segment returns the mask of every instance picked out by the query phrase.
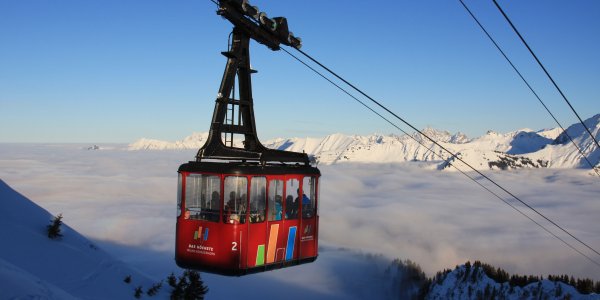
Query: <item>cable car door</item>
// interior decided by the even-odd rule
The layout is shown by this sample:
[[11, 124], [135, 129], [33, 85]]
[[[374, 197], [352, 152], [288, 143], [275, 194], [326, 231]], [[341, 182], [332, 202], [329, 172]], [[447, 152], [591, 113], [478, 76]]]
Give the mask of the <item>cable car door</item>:
[[300, 259], [305, 258], [313, 257], [317, 256], [318, 227], [317, 204], [317, 178], [312, 176], [304, 176], [302, 184], [302, 193], [300, 207], [301, 205], [301, 226], [299, 235], [300, 237]]
[[266, 214], [267, 208], [267, 181], [266, 177], [255, 176], [250, 179], [249, 192], [250, 197], [249, 199], [248, 232], [247, 239], [248, 243], [247, 250], [247, 268], [259, 267], [265, 264], [267, 232], [267, 218]]
[[299, 238], [298, 231], [300, 223], [299, 221], [301, 218], [299, 209], [301, 200], [299, 197], [300, 193], [300, 181], [301, 177], [297, 176], [286, 178], [284, 209], [283, 235], [284, 235], [281, 245], [278, 242], [278, 247], [284, 247], [284, 258], [285, 262], [297, 259], [299, 250], [298, 243]]
[[221, 237], [224, 243], [225, 248], [231, 248], [229, 256], [230, 268], [239, 270], [246, 268], [246, 258], [247, 252], [246, 241], [248, 240], [247, 233], [247, 203], [248, 181], [247, 177], [241, 176], [225, 176], [224, 183], [224, 198], [223, 220], [225, 224], [226, 234]]
[[283, 225], [284, 205], [284, 190], [285, 178], [282, 176], [273, 176], [268, 178], [268, 194], [266, 223], [267, 227], [266, 230], [265, 249], [264, 264], [271, 264], [282, 261], [284, 257], [283, 239], [284, 239]]

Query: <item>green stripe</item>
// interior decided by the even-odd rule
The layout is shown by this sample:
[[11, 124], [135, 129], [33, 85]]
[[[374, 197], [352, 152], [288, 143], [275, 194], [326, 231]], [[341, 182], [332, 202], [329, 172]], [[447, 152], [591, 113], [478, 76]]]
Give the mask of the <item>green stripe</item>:
[[264, 263], [264, 255], [265, 245], [259, 245], [257, 250], [256, 265], [257, 266], [263, 265]]

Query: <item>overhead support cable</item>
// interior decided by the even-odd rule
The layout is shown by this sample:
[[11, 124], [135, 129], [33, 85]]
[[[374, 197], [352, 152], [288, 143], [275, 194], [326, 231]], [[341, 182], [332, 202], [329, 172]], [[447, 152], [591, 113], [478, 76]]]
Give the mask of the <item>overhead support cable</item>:
[[[281, 49], [293, 58], [333, 85], [347, 95], [375, 114], [400, 131], [414, 140], [434, 155], [443, 160], [445, 159], [441, 154], [434, 152], [433, 147], [429, 147], [415, 137], [409, 134], [396, 124], [366, 104], [348, 91], [314, 68], [282, 47]], [[559, 236], [512, 204], [507, 200], [503, 198], [493, 191], [471, 176], [454, 164], [450, 163], [448, 164], [453, 167], [458, 171], [475, 183], [484, 189], [503, 202], [538, 226], [558, 240], [599, 267], [600, 267], [600, 263], [584, 253]]]
[[595, 143], [599, 150], [600, 148], [600, 144], [588, 127], [584, 123], [575, 109], [562, 91], [557, 84], [553, 78], [549, 73], [528, 44], [512, 22], [504, 11], [499, 5], [496, 0], [492, 0], [498, 9], [502, 14], [509, 24], [513, 30], [515, 32], [539, 65], [557, 90], [568, 105], [579, 120], [582, 125], [591, 137]]
[[593, 171], [600, 177], [600, 173], [594, 166], [590, 160], [585, 155], [583, 150], [579, 147], [561, 124], [550, 110], [542, 100], [522, 74], [517, 68], [490, 34], [463, 1], [464, 0], [459, 0], [459, 1], [473, 19], [483, 31], [490, 40], [510, 65], [520, 78], [526, 85], [533, 94], [561, 129], [563, 134], [565, 134], [578, 151], [583, 158], [588, 164]]
[[[302, 43], [301, 38], [294, 36], [289, 30], [285, 17], [268, 18], [264, 12], [259, 13], [258, 8], [249, 5], [246, 0], [218, 0], [219, 7], [217, 14], [222, 16], [234, 24], [234, 29], [241, 38], [234, 38], [242, 52], [247, 51], [249, 40], [251, 38], [275, 51], [282, 49], [280, 45], [286, 45], [292, 47], [337, 78], [390, 114], [414, 130], [450, 155], [465, 165], [519, 202], [586, 247], [600, 256], [600, 253], [559, 225], [491, 179], [476, 169], [452, 152], [383, 105], [306, 53], [300, 50]], [[529, 217], [534, 222], [576, 251], [600, 266], [600, 264], [583, 253]], [[405, 133], [406, 132], [346, 91], [341, 89], [366, 107]], [[245, 59], [243, 69], [247, 74], [250, 69], [249, 61]], [[339, 88], [342, 88], [318, 72], [317, 73]], [[508, 205], [514, 208], [511, 204], [492, 192], [495, 195]], [[436, 154], [423, 143], [419, 143], [429, 150]], [[487, 190], [492, 191], [480, 183], [475, 181]], [[216, 0], [209, 0], [216, 4]], [[220, 96], [227, 93], [220, 92]], [[240, 55], [244, 58], [249, 55]], [[239, 54], [236, 59], [241, 59]], [[316, 70], [310, 67], [314, 72]], [[459, 169], [464, 174], [470, 177]]]
[[[332, 75], [343, 82], [356, 91], [409, 127], [429, 140], [434, 144], [464, 164], [473, 171], [516, 200], [566, 234], [588, 249], [600, 256], [600, 252], [599, 252], [583, 241], [561, 226], [515, 195], [478, 170], [476, 169], [454, 153], [424, 133], [382, 104], [333, 71], [305, 52], [296, 48], [297, 51], [314, 63], [318, 65]], [[597, 261], [593, 260], [599, 267], [600, 265]]]

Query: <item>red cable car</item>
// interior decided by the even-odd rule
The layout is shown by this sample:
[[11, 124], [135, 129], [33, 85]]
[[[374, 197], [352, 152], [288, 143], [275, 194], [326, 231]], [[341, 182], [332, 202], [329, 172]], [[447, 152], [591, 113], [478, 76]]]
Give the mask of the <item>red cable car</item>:
[[[196, 160], [180, 165], [179, 170], [175, 260], [179, 267], [226, 275], [242, 275], [311, 262], [318, 257], [318, 236], [319, 170], [311, 165], [307, 154], [269, 149], [263, 146], [258, 139], [255, 126], [250, 75], [256, 71], [250, 69], [249, 40], [254, 39], [274, 50], [279, 49], [279, 43], [295, 47], [300, 47], [299, 39], [289, 34], [285, 18], [268, 19], [265, 14], [259, 18], [258, 9], [250, 6], [246, 1], [230, 0], [220, 0], [218, 14], [230, 20], [235, 25], [230, 49], [223, 53], [228, 59], [217, 98], [208, 139], [196, 156]], [[243, 147], [234, 146], [234, 137], [243, 137]], [[238, 100], [234, 89], [236, 78], [239, 86]]]

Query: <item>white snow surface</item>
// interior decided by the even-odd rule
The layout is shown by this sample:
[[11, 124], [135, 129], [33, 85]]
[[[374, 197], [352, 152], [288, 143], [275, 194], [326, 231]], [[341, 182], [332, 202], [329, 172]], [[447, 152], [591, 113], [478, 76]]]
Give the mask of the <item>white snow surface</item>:
[[[150, 286], [152, 280], [100, 249], [92, 242], [82, 236], [65, 224], [60, 227], [63, 237], [56, 239], [49, 239], [46, 232], [46, 227], [53, 218], [51, 214], [11, 188], [0, 179], [0, 211], [3, 215], [0, 219], [0, 238], [3, 242], [0, 248], [0, 299], [122, 299], [132, 297], [134, 293], [134, 287], [140, 285]], [[132, 282], [128, 285], [124, 281], [126, 276], [132, 276]]]
[[[494, 169], [494, 163], [507, 156], [502, 154], [507, 154], [519, 160], [526, 159], [536, 163], [516, 165], [508, 168], [589, 168], [590, 163], [596, 166], [600, 163], [600, 150], [593, 146], [593, 140], [578, 122], [565, 130], [591, 163], [586, 162], [573, 144], [559, 128], [538, 130], [524, 129], [503, 134], [489, 131], [481, 137], [470, 139], [461, 133], [452, 134], [447, 131], [426, 128], [421, 131], [450, 151], [461, 154], [460, 158], [479, 170]], [[450, 155], [422, 135], [417, 133], [411, 136], [403, 135], [387, 135], [375, 134], [367, 136], [345, 135], [337, 133], [321, 138], [281, 138], [265, 141], [264, 145], [269, 148], [298, 152], [305, 152], [316, 157], [320, 164], [333, 164], [345, 162], [372, 163], [390, 163], [412, 161], [435, 161], [439, 163], [438, 168], [443, 168], [447, 165]], [[157, 149], [199, 149], [206, 139], [208, 133], [195, 133], [181, 141], [171, 142], [141, 139], [129, 145], [128, 150]], [[588, 119], [584, 122], [596, 138], [600, 140], [600, 113]], [[237, 146], [241, 145], [241, 141], [236, 140]], [[463, 165], [460, 170], [469, 170]], [[451, 171], [455, 168], [445, 168]]]

